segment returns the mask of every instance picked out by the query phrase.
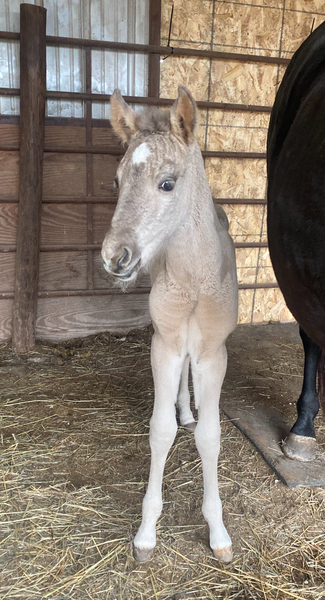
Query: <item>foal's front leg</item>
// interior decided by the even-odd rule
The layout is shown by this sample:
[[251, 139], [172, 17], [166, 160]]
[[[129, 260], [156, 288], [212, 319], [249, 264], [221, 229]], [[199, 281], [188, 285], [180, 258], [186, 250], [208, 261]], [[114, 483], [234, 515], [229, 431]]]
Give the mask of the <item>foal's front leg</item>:
[[208, 357], [201, 357], [199, 361], [192, 361], [192, 371], [196, 404], [198, 408], [198, 421], [195, 431], [195, 440], [202, 462], [204, 485], [204, 496], [202, 510], [203, 514], [209, 525], [210, 533], [210, 546], [217, 558], [223, 562], [228, 563], [233, 559], [231, 540], [223, 523], [222, 514], [222, 507], [218, 487], [218, 459], [220, 447], [220, 432], [219, 399], [222, 385], [226, 370], [227, 358], [226, 346], [222, 344], [218, 350]]
[[156, 523], [161, 513], [162, 507], [162, 481], [164, 468], [167, 455], [176, 435], [177, 427], [175, 407], [184, 357], [169, 352], [159, 334], [155, 334], [152, 341], [151, 352], [151, 359], [155, 390], [155, 396], [153, 413], [150, 423], [150, 433], [151, 463], [149, 481], [147, 491], [143, 501], [142, 510], [142, 522], [134, 540], [134, 556], [137, 561], [144, 562], [151, 558], [156, 544]]

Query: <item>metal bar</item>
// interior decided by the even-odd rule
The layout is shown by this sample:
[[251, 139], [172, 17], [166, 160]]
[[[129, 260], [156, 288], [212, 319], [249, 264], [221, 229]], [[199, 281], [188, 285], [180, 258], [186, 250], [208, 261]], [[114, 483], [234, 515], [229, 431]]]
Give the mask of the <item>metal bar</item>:
[[267, 204], [267, 200], [265, 199], [255, 199], [246, 198], [248, 199], [242, 198], [214, 198], [214, 201], [218, 204], [222, 205], [227, 204], [256, 204], [263, 205]]
[[[109, 147], [109, 148], [101, 146], [76, 147], [48, 146], [44, 146], [44, 152], [57, 153], [86, 154], [90, 156], [94, 154], [113, 155], [124, 155], [126, 149], [115, 147]], [[202, 156], [205, 158], [231, 158], [238, 159], [242, 158], [251, 159], [266, 159], [266, 153], [238, 152], [210, 151], [202, 151]], [[20, 147], [16, 144], [0, 144], [0, 151], [18, 151]], [[88, 162], [87, 164], [87, 170], [88, 168]]]
[[[76, 204], [85, 204], [89, 203], [96, 204], [116, 204], [118, 198], [117, 194], [112, 196], [85, 196], [79, 197], [63, 196], [43, 197], [42, 203], [55, 204], [69, 203]], [[2, 196], [0, 199], [0, 204], [9, 203], [18, 203], [18, 196]]]
[[[44, 245], [40, 247], [40, 252], [72, 251], [78, 252], [87, 251], [100, 251], [102, 246], [101, 244], [70, 244]], [[235, 248], [261, 248], [263, 247], [267, 248], [268, 246], [267, 242], [234, 242]], [[16, 245], [8, 244], [2, 244], [0, 247], [0, 253], [12, 252], [16, 252]]]
[[[234, 61], [286, 65], [290, 62], [290, 59], [275, 57], [256, 55], [245, 53], [238, 53], [222, 52], [210, 50], [202, 50], [190, 48], [172, 47], [149, 44], [143, 44], [127, 43], [89, 39], [72, 38], [59, 36], [46, 36], [46, 44], [49, 45], [82, 48], [86, 47], [107, 50], [112, 50], [124, 52], [133, 52], [163, 55], [186, 56], [192, 56], [204, 58], [213, 58], [221, 60], [229, 60]], [[20, 38], [19, 33], [13, 33], [5, 31], [0, 31], [0, 39], [19, 41]]]
[[[222, 102], [196, 101], [198, 108], [205, 108], [222, 110], [235, 111], [271, 113], [273, 107], [269, 106], [259, 105], [237, 104]], [[48, 90], [46, 93], [46, 98], [51, 99], [59, 99], [83, 101], [87, 100], [109, 102], [111, 97], [111, 94], [105, 94], [81, 92], [74, 92], [54, 91]], [[133, 103], [144, 105], [159, 106], [165, 106], [172, 105], [175, 101], [174, 99], [153, 97], [124, 96], [125, 101], [132, 104]], [[0, 96], [19, 96], [20, 92], [19, 88], [0, 88]], [[67, 124], [76, 124], [76, 120], [66, 118]], [[5, 120], [10, 117], [3, 115], [0, 120]], [[58, 118], [53, 117], [53, 122], [58, 120]], [[48, 124], [49, 116], [46, 120], [46, 124]], [[78, 124], [82, 120], [78, 118]], [[102, 123], [97, 126], [104, 126]]]
[[267, 242], [234, 242], [235, 248], [267, 248], [268, 246]]
[[[56, 196], [43, 197], [42, 203], [57, 204], [63, 203], [82, 204], [90, 203], [97, 204], [116, 204], [118, 198], [118, 194], [111, 196], [89, 196], [73, 197], [69, 196], [55, 197]], [[266, 205], [267, 203], [266, 199], [234, 198], [214, 198], [214, 202], [221, 205], [228, 204], [235, 204], [252, 205], [250, 204]], [[7, 203], [18, 203], [18, 196], [0, 196], [0, 204]]]
[[[196, 103], [199, 108], [207, 108], [223, 110], [243, 111], [254, 112], [271, 112], [272, 108], [271, 106], [256, 105], [236, 104], [221, 102], [197, 101]], [[47, 91], [47, 98], [56, 99], [79, 100], [88, 100], [110, 102], [111, 94], [105, 94], [93, 93], [91, 94], [75, 92], [51, 91]], [[162, 106], [172, 105], [175, 101], [175, 99], [163, 98], [154, 98], [134, 96], [122, 96], [127, 103], [134, 103], [143, 105]]]
[[[210, 50], [200, 50], [198, 49], [156, 45], [152, 44], [143, 44], [127, 43], [88, 39], [73, 38], [58, 36], [46, 36], [46, 44], [50, 46], [60, 46], [80, 48], [89, 48], [127, 52], [146, 53], [150, 55], [157, 55], [192, 56], [202, 58], [210, 58], [219, 60], [223, 60], [282, 65], [289, 65], [290, 59], [243, 53], [238, 53], [222, 52]], [[20, 37], [19, 33], [0, 31], [0, 39], [10, 41], [19, 41]]]
[[37, 304], [41, 213], [42, 192], [43, 155], [45, 132], [46, 51], [45, 35], [46, 31], [46, 8], [29, 4], [20, 4], [20, 73], [21, 83], [20, 120], [20, 157], [19, 198], [16, 259], [12, 329], [12, 339], [13, 349], [17, 352], [26, 352], [35, 346], [35, 325]]
[[[38, 298], [48, 298], [71, 297], [86, 297], [103, 296], [127, 294], [149, 294], [152, 288], [144, 287], [142, 288], [130, 288], [124, 292], [120, 290], [112, 288], [113, 289], [74, 290], [62, 290], [44, 291], [38, 292]], [[276, 282], [272, 283], [238, 284], [239, 290], [252, 289], [262, 289], [279, 288], [278, 284]], [[12, 299], [14, 295], [13, 292], [0, 292], [0, 299]]]

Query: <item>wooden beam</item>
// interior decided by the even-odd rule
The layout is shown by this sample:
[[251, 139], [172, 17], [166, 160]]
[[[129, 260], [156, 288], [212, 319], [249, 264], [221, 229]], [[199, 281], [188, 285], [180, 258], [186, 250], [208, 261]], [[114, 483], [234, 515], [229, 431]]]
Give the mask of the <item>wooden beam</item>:
[[16, 352], [26, 352], [35, 346], [35, 324], [37, 304], [40, 236], [40, 224], [42, 192], [43, 153], [45, 133], [46, 56], [46, 11], [43, 7], [26, 4], [20, 4], [20, 171], [19, 198], [15, 284], [13, 310], [13, 347]]
[[[149, 44], [160, 46], [161, 13], [161, 0], [150, 0], [149, 9]], [[160, 71], [160, 55], [151, 54], [148, 58], [148, 97], [159, 97]]]

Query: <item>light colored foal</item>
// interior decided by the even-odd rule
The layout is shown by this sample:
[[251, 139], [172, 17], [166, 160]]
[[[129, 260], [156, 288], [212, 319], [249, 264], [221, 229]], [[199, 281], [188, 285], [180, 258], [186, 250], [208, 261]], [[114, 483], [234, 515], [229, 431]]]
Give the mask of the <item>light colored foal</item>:
[[162, 511], [162, 481], [165, 461], [177, 431], [175, 404], [179, 407], [181, 424], [194, 428], [188, 389], [188, 372], [191, 365], [198, 422], [195, 428], [195, 441], [202, 460], [204, 483], [203, 514], [210, 527], [210, 545], [215, 555], [225, 563], [232, 559], [231, 541], [222, 520], [222, 508], [219, 495], [217, 466], [220, 442], [219, 399], [227, 362], [225, 341], [237, 322], [237, 286], [234, 247], [228, 232], [228, 221], [222, 209], [215, 210], [206, 177], [201, 153], [195, 138], [197, 116], [196, 105], [186, 88], [180, 86], [178, 98], [169, 112], [149, 108], [137, 114], [126, 104], [117, 89], [111, 97], [111, 120], [114, 130], [129, 146], [118, 168], [116, 182], [119, 188], [119, 200], [108, 232], [102, 245], [102, 256], [104, 267], [122, 287], [135, 282], [140, 266], [149, 270], [152, 286], [148, 304], [154, 328], [151, 350], [151, 360], [155, 391], [154, 407], [150, 427], [151, 467], [148, 487], [143, 503], [142, 521], [134, 541], [134, 557], [142, 562], [150, 558], [156, 544], [156, 523]]

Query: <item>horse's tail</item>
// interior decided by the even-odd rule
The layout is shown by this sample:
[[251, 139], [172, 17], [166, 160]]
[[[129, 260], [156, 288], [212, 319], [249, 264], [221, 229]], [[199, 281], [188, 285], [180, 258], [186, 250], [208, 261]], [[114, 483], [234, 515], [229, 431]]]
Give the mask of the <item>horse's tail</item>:
[[285, 140], [301, 104], [311, 90], [316, 79], [325, 72], [325, 22], [323, 22], [304, 42], [294, 54], [288, 66], [278, 91], [271, 115], [267, 144], [268, 166], [268, 172], [269, 176], [273, 171]]
[[318, 395], [321, 407], [322, 407], [323, 414], [325, 415], [325, 350], [323, 349], [322, 348], [321, 353], [319, 358], [318, 367]]

